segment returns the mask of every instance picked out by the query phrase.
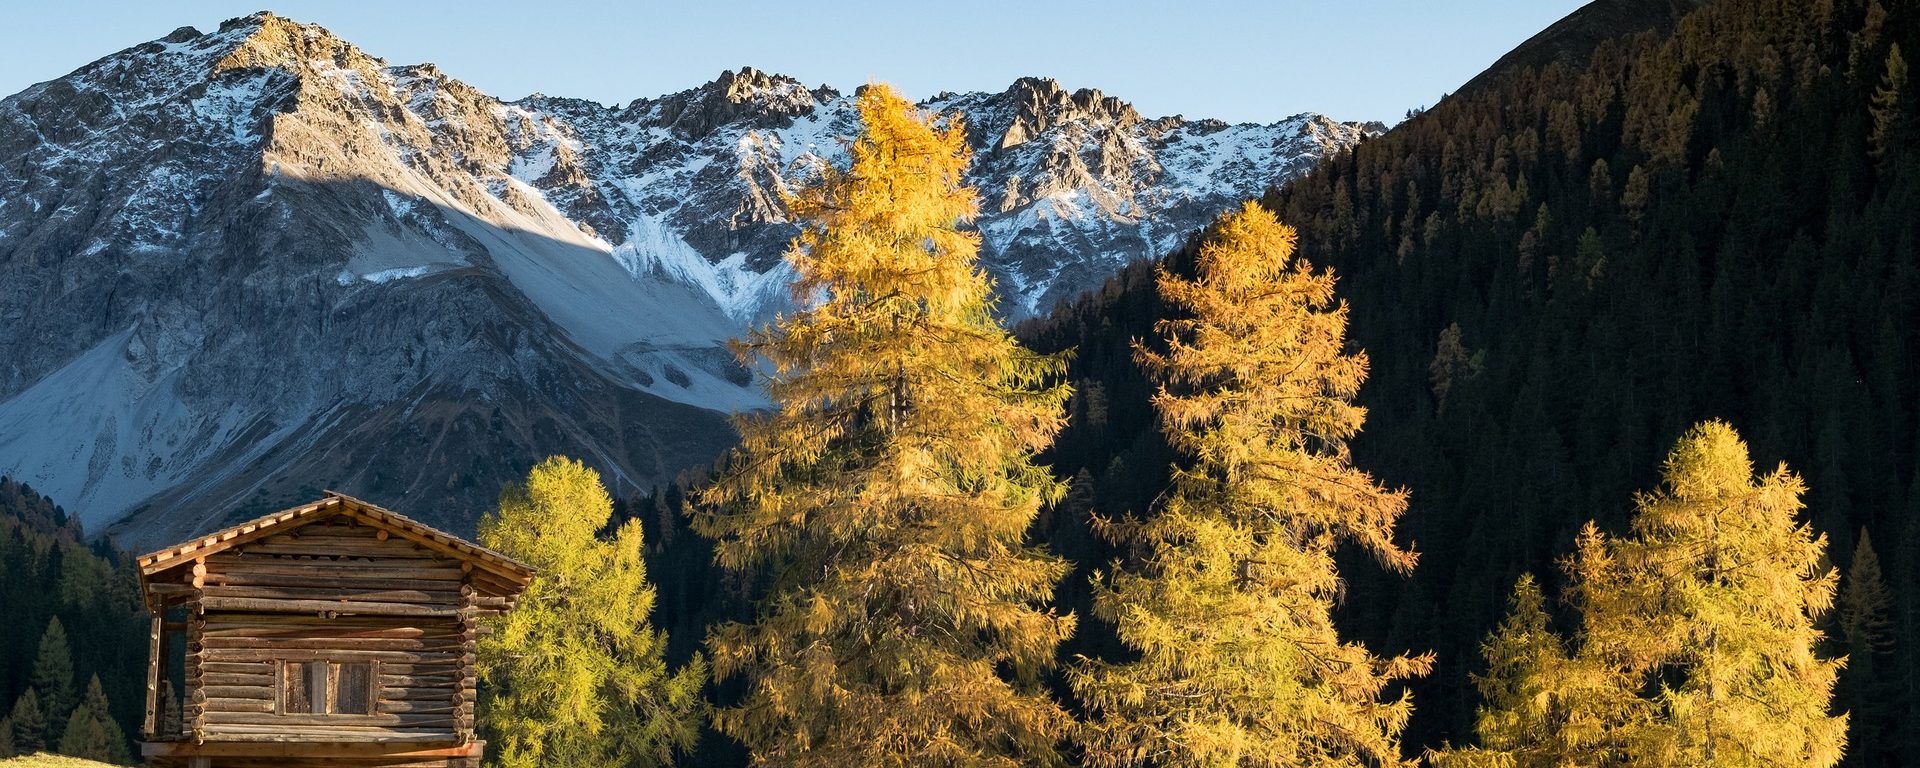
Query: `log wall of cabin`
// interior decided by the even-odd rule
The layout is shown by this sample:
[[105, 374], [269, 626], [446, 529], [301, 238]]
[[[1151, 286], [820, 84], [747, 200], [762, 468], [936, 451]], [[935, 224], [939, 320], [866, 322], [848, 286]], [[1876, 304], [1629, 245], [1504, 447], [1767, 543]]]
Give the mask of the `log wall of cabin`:
[[[459, 560], [368, 526], [317, 523], [209, 555], [193, 600], [196, 610], [188, 628], [188, 735], [207, 741], [463, 742], [471, 738], [474, 688], [472, 669], [474, 644], [472, 571]], [[373, 701], [369, 714], [288, 714], [279, 710], [282, 663], [302, 661], [371, 662]]]

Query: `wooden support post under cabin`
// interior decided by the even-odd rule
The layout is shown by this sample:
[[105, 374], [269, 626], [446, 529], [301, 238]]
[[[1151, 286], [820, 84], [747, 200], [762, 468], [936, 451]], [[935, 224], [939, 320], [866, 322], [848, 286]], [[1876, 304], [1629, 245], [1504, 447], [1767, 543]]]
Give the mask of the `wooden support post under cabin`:
[[165, 606], [163, 600], [154, 612], [151, 623], [149, 649], [150, 657], [147, 675], [146, 707], [143, 725], [143, 736], [149, 740], [159, 737], [160, 721], [160, 710], [163, 700], [160, 693], [161, 679], [161, 669], [164, 659]]

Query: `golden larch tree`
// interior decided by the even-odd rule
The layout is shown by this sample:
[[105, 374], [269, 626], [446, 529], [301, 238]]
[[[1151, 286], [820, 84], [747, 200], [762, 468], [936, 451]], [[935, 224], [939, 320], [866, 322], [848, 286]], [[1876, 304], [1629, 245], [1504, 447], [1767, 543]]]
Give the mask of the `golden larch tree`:
[[1087, 764], [1095, 766], [1401, 766], [1399, 737], [1413, 706], [1405, 693], [1387, 696], [1388, 686], [1429, 669], [1431, 656], [1383, 658], [1338, 636], [1331, 615], [1342, 589], [1333, 554], [1342, 541], [1355, 543], [1394, 571], [1409, 572], [1417, 557], [1393, 542], [1395, 523], [1407, 507], [1406, 492], [1386, 489], [1352, 464], [1346, 442], [1361, 429], [1366, 412], [1351, 402], [1367, 373], [1366, 357], [1344, 351], [1347, 312], [1334, 298], [1335, 277], [1293, 257], [1296, 233], [1254, 202], [1220, 219], [1199, 251], [1194, 278], [1159, 270], [1158, 290], [1179, 316], [1160, 322], [1165, 351], [1138, 347], [1137, 358], [1161, 383], [1153, 401], [1169, 444], [1184, 457], [1159, 511], [1145, 520], [1111, 524], [1109, 533], [1144, 553], [1139, 562], [1096, 578], [1094, 611], [1138, 658], [1119, 663], [1081, 659], [1068, 678], [1090, 714], [1080, 736]]
[[969, 155], [958, 121], [922, 113], [885, 85], [869, 85], [857, 98], [863, 129], [850, 146], [851, 162], [788, 200], [803, 229], [786, 258], [796, 271], [797, 310], [736, 346], [743, 359], [768, 371], [772, 411], [736, 417], [742, 444], [701, 498], [694, 526], [715, 541], [718, 564], [760, 577], [765, 588], [752, 621], [717, 626], [707, 638], [717, 676], [741, 682], [743, 700], [715, 712], [715, 727], [747, 745], [755, 765], [807, 767], [1052, 765], [1070, 720], [1038, 681], [1075, 622], [1045, 607], [1067, 564], [1022, 542], [1040, 507], [1059, 499], [1063, 486], [1033, 460], [1063, 425], [1067, 388], [1054, 383], [1065, 361], [1022, 349], [993, 316], [991, 283], [977, 264], [978, 234], [960, 228], [977, 214], [977, 194], [962, 182]]
[[[1636, 724], [1645, 722], [1646, 704], [1635, 695], [1640, 684], [1628, 665], [1596, 643], [1575, 648], [1551, 627], [1543, 593], [1530, 573], [1521, 575], [1511, 599], [1512, 611], [1481, 647], [1487, 670], [1473, 678], [1482, 700], [1474, 726], [1478, 746], [1430, 751], [1427, 762], [1437, 768], [1596, 768], [1627, 765]], [[1585, 566], [1583, 573], [1570, 573], [1575, 604], [1591, 593], [1597, 596], [1614, 587], [1610, 561], [1595, 549], [1606, 544], [1591, 525], [1582, 531], [1576, 555], [1566, 562]]]
[[1822, 657], [1817, 619], [1833, 606], [1837, 577], [1824, 561], [1825, 539], [1799, 520], [1804, 484], [1783, 466], [1756, 478], [1746, 446], [1725, 422], [1708, 421], [1686, 432], [1666, 459], [1661, 488], [1638, 496], [1629, 537], [1609, 538], [1588, 522], [1564, 564], [1570, 583], [1568, 602], [1581, 616], [1573, 650], [1548, 627], [1537, 591], [1524, 579], [1512, 615], [1484, 645], [1489, 671], [1479, 682], [1484, 701], [1476, 727], [1479, 747], [1436, 753], [1438, 766], [1509, 766], [1513, 768], [1710, 766], [1830, 768], [1842, 757], [1848, 717], [1829, 713], [1840, 661]]
[[1624, 574], [1616, 603], [1598, 617], [1614, 627], [1610, 642], [1644, 647], [1649, 685], [1658, 684], [1655, 717], [1638, 744], [1640, 765], [1832, 766], [1843, 756], [1847, 717], [1829, 712], [1840, 662], [1818, 654], [1824, 638], [1815, 621], [1833, 606], [1838, 575], [1825, 564], [1826, 539], [1800, 520], [1804, 483], [1783, 465], [1756, 478], [1746, 445], [1730, 425], [1716, 419], [1690, 429], [1665, 460], [1662, 487], [1637, 499], [1631, 536], [1615, 541], [1613, 558]]

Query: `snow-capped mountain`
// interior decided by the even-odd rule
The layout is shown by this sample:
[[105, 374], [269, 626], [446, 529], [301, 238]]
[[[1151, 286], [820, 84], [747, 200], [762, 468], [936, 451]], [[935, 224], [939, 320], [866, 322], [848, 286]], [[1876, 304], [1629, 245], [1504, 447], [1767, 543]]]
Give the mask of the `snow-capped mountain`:
[[[538, 95], [508, 103], [423, 65], [391, 67], [320, 28], [258, 13], [206, 35], [186, 27], [0, 101], [0, 469], [59, 499], [88, 524], [141, 543], [190, 533], [329, 486], [365, 495], [437, 523], [464, 530], [506, 482], [546, 453], [578, 454], [603, 470], [617, 494], [637, 490], [709, 461], [732, 440], [723, 413], [760, 404], [760, 394], [723, 342], [786, 304], [788, 274], [780, 256], [793, 232], [780, 193], [824, 163], [840, 162], [855, 121], [852, 96], [745, 68], [686, 91], [616, 107]], [[923, 106], [963, 118], [976, 151], [971, 179], [982, 195], [983, 256], [1012, 318], [1033, 314], [1102, 280], [1124, 262], [1159, 255], [1224, 208], [1356, 141], [1366, 128], [1307, 114], [1268, 126], [1142, 117], [1119, 99], [1024, 78], [1002, 93], [939, 94]]]

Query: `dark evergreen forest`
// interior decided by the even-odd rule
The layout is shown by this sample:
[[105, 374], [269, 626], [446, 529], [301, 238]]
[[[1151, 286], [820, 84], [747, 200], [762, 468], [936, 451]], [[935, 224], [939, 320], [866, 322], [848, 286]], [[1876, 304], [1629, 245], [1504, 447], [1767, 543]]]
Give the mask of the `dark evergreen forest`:
[[[8, 617], [0, 630], [0, 730], [0, 755], [60, 746], [77, 709], [87, 710], [90, 681], [97, 676], [107, 703], [107, 714], [118, 726], [118, 732], [68, 740], [69, 751], [101, 758], [126, 759], [142, 712], [147, 629], [131, 558], [102, 542], [86, 543], [80, 523], [46, 497], [10, 478], [0, 477], [0, 590], [0, 616]], [[32, 706], [22, 706], [31, 689]]]

